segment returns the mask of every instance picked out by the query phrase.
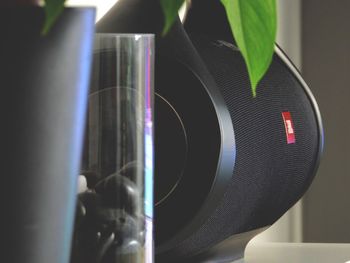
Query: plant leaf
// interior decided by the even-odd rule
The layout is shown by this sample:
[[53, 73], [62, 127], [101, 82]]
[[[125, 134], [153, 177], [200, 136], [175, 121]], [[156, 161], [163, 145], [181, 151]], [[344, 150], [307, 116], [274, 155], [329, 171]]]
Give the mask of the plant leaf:
[[164, 35], [170, 30], [172, 26], [175, 21], [176, 17], [178, 16], [178, 12], [185, 0], [160, 0], [160, 3], [163, 11], [165, 22], [164, 20], [165, 23], [162, 34]]
[[45, 11], [45, 15], [46, 17], [44, 27], [42, 32], [45, 36], [47, 34], [60, 15], [63, 11], [64, 9], [64, 5], [66, 0], [45, 0], [45, 8], [44, 6]]
[[227, 15], [234, 37], [247, 65], [253, 95], [255, 98], [257, 85], [268, 69], [271, 63], [274, 49], [277, 27], [277, 23], [276, 0], [221, 0], [226, 10]]

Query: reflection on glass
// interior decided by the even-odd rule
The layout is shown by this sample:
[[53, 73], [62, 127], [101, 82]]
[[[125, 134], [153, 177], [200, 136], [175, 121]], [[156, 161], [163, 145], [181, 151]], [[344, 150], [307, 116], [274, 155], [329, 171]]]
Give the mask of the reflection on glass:
[[79, 177], [78, 198], [71, 263], [112, 263], [153, 262], [153, 106], [153, 60], [154, 52], [153, 35], [97, 34], [96, 38], [90, 98], [81, 173]]

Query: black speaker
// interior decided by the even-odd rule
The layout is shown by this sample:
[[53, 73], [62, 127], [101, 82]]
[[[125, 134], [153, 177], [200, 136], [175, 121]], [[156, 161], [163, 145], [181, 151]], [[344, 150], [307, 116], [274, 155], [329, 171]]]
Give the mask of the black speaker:
[[156, 131], [155, 136], [156, 160], [155, 207], [156, 225], [156, 262], [224, 262], [242, 257], [244, 249], [249, 240], [272, 224], [302, 197], [315, 175], [323, 147], [323, 132], [320, 114], [314, 97], [296, 69], [279, 48], [276, 49], [270, 69], [258, 87], [256, 99], [252, 97], [247, 71], [242, 57], [232, 38], [223, 7], [218, 0], [202, 0], [194, 1], [186, 19], [185, 28], [178, 19], [170, 32], [166, 37], [161, 36], [163, 17], [157, 0], [120, 0], [97, 25], [97, 32], [156, 33], [156, 89], [155, 110]]

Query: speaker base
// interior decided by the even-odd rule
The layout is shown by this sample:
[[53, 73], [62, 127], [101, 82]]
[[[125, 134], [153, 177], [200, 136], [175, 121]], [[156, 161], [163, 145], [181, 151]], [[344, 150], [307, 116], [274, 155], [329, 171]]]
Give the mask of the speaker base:
[[187, 262], [196, 263], [194, 262], [207, 263], [230, 262], [239, 263], [244, 262], [243, 257], [244, 259], [244, 252], [247, 245], [250, 240], [255, 236], [259, 234], [269, 228], [269, 227], [264, 227], [240, 234], [235, 235], [228, 238], [202, 253], [199, 254], [186, 261]]

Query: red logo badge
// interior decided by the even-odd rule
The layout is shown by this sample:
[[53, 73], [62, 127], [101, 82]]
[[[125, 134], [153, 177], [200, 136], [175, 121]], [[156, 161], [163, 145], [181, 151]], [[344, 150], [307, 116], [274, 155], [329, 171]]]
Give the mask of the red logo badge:
[[282, 112], [282, 115], [284, 123], [286, 135], [287, 141], [288, 144], [292, 144], [295, 143], [295, 132], [293, 123], [291, 115], [289, 111], [284, 111], [286, 112]]

